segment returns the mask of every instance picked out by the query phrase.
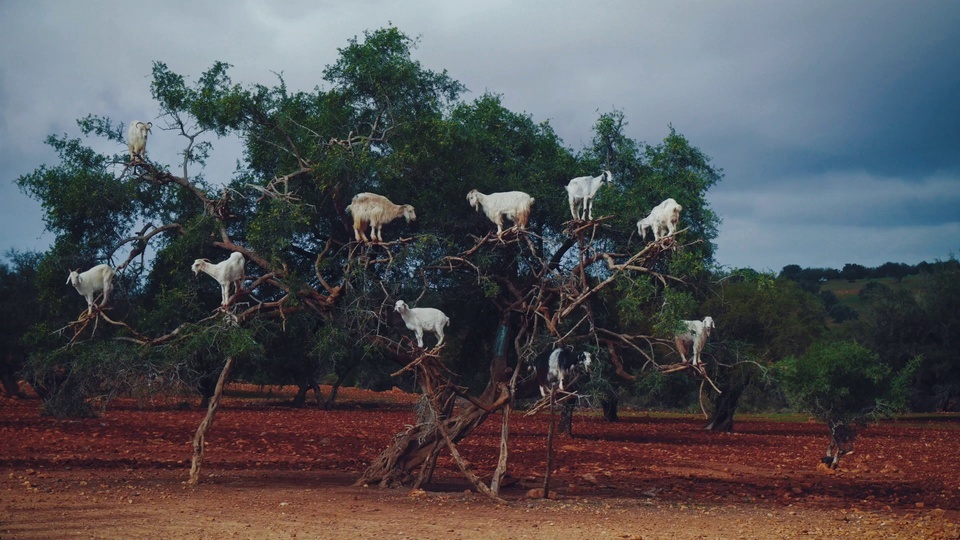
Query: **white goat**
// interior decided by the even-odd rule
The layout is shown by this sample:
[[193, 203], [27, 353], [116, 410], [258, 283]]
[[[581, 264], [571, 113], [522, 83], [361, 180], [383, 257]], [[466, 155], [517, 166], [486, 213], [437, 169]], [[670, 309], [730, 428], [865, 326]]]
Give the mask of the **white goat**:
[[593, 200], [599, 188], [604, 184], [608, 184], [612, 183], [612, 174], [609, 170], [605, 170], [602, 174], [596, 177], [584, 176], [571, 179], [566, 187], [571, 213], [574, 220], [582, 220], [585, 214], [588, 220], [592, 220], [592, 212]]
[[106, 304], [113, 289], [112, 281], [115, 275], [115, 271], [108, 264], [99, 264], [82, 273], [75, 270], [70, 272], [66, 283], [72, 284], [77, 291], [86, 299], [88, 306], [88, 315], [92, 315], [95, 298], [101, 293], [103, 294], [103, 299], [97, 307], [101, 307]]
[[245, 277], [245, 259], [242, 254], [238, 252], [234, 252], [224, 261], [214, 264], [207, 259], [196, 259], [190, 268], [196, 276], [201, 271], [211, 276], [220, 284], [222, 291], [222, 307], [228, 306], [230, 295], [230, 286], [234, 284], [234, 289], [235, 293], [241, 290], [243, 281]]
[[650, 212], [648, 216], [642, 219], [637, 222], [638, 231], [643, 241], [646, 237], [646, 230], [652, 230], [655, 242], [666, 236], [673, 235], [676, 231], [682, 206], [677, 203], [674, 199], [668, 198], [662, 202]]
[[130, 164], [136, 163], [138, 160], [143, 161], [144, 159], [148, 134], [151, 132], [152, 124], [151, 122], [132, 121], [129, 127], [126, 140], [130, 154]]
[[418, 346], [423, 348], [423, 334], [425, 330], [434, 333], [438, 338], [437, 348], [443, 343], [444, 337], [444, 327], [449, 325], [449, 318], [440, 310], [433, 308], [409, 308], [403, 300], [398, 300], [395, 305], [395, 311], [400, 314], [407, 328], [414, 331]]
[[535, 199], [528, 194], [520, 191], [500, 192], [486, 195], [473, 188], [467, 195], [467, 200], [472, 207], [478, 211], [481, 205], [487, 217], [497, 225], [497, 233], [499, 237], [503, 232], [503, 221], [504, 217], [513, 221], [516, 228], [522, 230], [526, 228]]
[[710, 316], [706, 316], [702, 321], [691, 321], [687, 320], [683, 321], [686, 327], [686, 332], [679, 334], [675, 337], [675, 343], [684, 363], [688, 361], [686, 355], [691, 350], [688, 348], [692, 346], [692, 365], [696, 366], [701, 364], [700, 355], [711, 332], [715, 328], [715, 324], [713, 320]]
[[383, 226], [402, 216], [409, 222], [417, 220], [414, 207], [408, 204], [400, 205], [395, 204], [385, 197], [377, 194], [364, 192], [355, 195], [345, 210], [352, 215], [354, 222], [353, 226], [356, 241], [370, 242], [366, 234], [367, 225], [371, 226], [371, 238], [375, 241], [382, 242], [381, 230]]

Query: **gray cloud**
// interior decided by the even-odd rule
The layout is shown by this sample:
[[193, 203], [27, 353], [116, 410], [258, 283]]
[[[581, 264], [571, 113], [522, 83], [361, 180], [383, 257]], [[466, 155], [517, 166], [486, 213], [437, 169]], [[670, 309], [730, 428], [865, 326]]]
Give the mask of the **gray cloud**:
[[[56, 157], [42, 142], [48, 133], [79, 135], [74, 120], [93, 112], [124, 122], [157, 114], [149, 95], [151, 61], [164, 61], [175, 71], [194, 78], [218, 60], [234, 64], [231, 74], [236, 82], [273, 84], [281, 71], [290, 88], [308, 90], [323, 84], [322, 72], [352, 36], [392, 23], [421, 42], [415, 56], [430, 69], [445, 69], [477, 95], [487, 90], [502, 94], [506, 106], [550, 122], [568, 145], [576, 149], [588, 140], [598, 113], [617, 108], [627, 113], [629, 136], [655, 145], [673, 125], [727, 174], [708, 198], [722, 218], [717, 259], [728, 266], [780, 269], [784, 264], [834, 266], [943, 259], [958, 247], [960, 180], [960, 70], [960, 4], [946, 0], [909, 3], [890, 0], [779, 2], [645, 2], [613, 0], [593, 4], [568, 1], [484, 2], [168, 2], [139, 6], [118, 2], [81, 3], [41, 1], [0, 3], [0, 185], [0, 248], [42, 248], [40, 207], [19, 193], [11, 180]], [[236, 144], [219, 143], [206, 175], [212, 179], [228, 178], [239, 155]], [[156, 132], [150, 150], [155, 158], [176, 162], [177, 142]]]

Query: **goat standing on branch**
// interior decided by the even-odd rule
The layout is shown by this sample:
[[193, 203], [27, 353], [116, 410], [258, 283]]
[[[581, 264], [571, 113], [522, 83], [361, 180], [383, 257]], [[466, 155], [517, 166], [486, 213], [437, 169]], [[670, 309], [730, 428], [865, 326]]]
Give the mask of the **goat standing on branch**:
[[409, 308], [403, 300], [398, 300], [395, 305], [395, 311], [400, 314], [407, 328], [414, 331], [418, 346], [423, 348], [423, 334], [425, 330], [434, 333], [438, 338], [437, 348], [443, 343], [444, 337], [444, 327], [449, 325], [449, 318], [440, 310], [433, 308]]
[[585, 215], [587, 220], [592, 220], [592, 211], [593, 201], [597, 192], [602, 185], [612, 183], [612, 174], [609, 170], [605, 170], [602, 174], [596, 177], [584, 176], [571, 179], [566, 187], [571, 213], [574, 220], [583, 220]]
[[77, 291], [86, 299], [88, 306], [88, 315], [92, 315], [95, 298], [102, 292], [104, 298], [98, 306], [99, 308], [106, 304], [113, 289], [112, 281], [115, 275], [115, 271], [108, 264], [100, 264], [82, 273], [75, 270], [70, 272], [66, 283], [72, 284]]
[[245, 259], [242, 254], [238, 252], [233, 252], [227, 260], [214, 264], [207, 259], [196, 259], [190, 268], [196, 276], [202, 271], [215, 279], [220, 284], [222, 292], [222, 300], [221, 307], [227, 307], [230, 297], [230, 287], [233, 283], [235, 292], [239, 292], [242, 287], [242, 283], [245, 277]]
[[687, 332], [679, 334], [675, 337], [675, 343], [684, 363], [688, 361], [686, 355], [692, 346], [692, 366], [698, 366], [701, 362], [700, 355], [711, 332], [715, 327], [714, 321], [710, 316], [706, 316], [702, 321], [691, 321], [687, 320], [683, 321]]
[[658, 241], [663, 237], [670, 236], [674, 234], [676, 230], [682, 208], [674, 199], [668, 198], [652, 210], [648, 216], [638, 221], [637, 225], [641, 240], [645, 240], [647, 230], [652, 230], [654, 237], [654, 241]]
[[467, 200], [471, 206], [479, 212], [480, 205], [488, 218], [497, 225], [497, 233], [499, 237], [503, 232], [503, 221], [504, 217], [513, 221], [516, 228], [522, 231], [526, 228], [535, 199], [526, 193], [518, 191], [492, 193], [488, 195], [482, 193], [473, 188], [467, 195]]
[[382, 242], [381, 230], [383, 226], [402, 216], [406, 219], [408, 223], [416, 220], [415, 208], [409, 204], [399, 205], [395, 204], [385, 197], [374, 193], [359, 193], [353, 197], [351, 204], [346, 207], [346, 212], [353, 216], [355, 237], [356, 241], [370, 242], [366, 234], [367, 225], [371, 227], [371, 237], [373, 241]]
[[136, 162], [145, 160], [145, 152], [148, 134], [151, 132], [152, 124], [151, 122], [132, 121], [128, 129], [126, 140], [130, 154], [130, 163], [135, 164]]
[[542, 397], [549, 396], [552, 387], [557, 386], [561, 391], [565, 391], [565, 381], [578, 370], [587, 371], [592, 361], [592, 356], [588, 351], [577, 354], [570, 348], [562, 347], [540, 353], [534, 360], [533, 366]]

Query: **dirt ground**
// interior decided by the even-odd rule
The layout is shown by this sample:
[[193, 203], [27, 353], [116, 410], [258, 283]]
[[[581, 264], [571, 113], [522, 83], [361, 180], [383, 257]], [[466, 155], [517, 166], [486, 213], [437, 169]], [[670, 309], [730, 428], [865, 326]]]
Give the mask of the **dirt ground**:
[[[273, 400], [228, 398], [209, 433], [201, 485], [186, 487], [192, 436], [204, 414], [195, 407], [184, 411], [173, 402], [115, 401], [99, 419], [61, 420], [39, 416], [39, 400], [0, 399], [0, 538], [419, 538], [424, 539], [605, 538], [960, 538], [960, 416], [910, 418], [867, 429], [835, 475], [814, 467], [826, 444], [825, 428], [813, 423], [741, 418], [733, 434], [705, 434], [697, 417], [627, 413], [619, 423], [608, 423], [592, 414], [577, 414], [573, 437], [558, 437], [553, 482], [556, 500], [530, 499], [527, 491], [543, 484], [547, 416], [511, 416], [510, 473], [514, 483], [501, 492], [507, 503], [497, 503], [470, 489], [450, 459], [444, 456], [427, 491], [353, 486], [359, 474], [413, 418], [409, 405], [415, 398], [394, 392], [377, 394], [346, 390], [338, 410], [290, 409]], [[459, 448], [477, 473], [489, 479], [497, 458], [500, 418], [495, 415]]]

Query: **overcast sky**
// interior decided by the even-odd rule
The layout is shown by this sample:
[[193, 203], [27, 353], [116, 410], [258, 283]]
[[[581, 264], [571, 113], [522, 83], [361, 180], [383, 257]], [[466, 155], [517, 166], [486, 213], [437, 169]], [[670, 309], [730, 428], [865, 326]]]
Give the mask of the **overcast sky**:
[[[846, 262], [875, 267], [887, 261], [911, 263], [944, 259], [960, 251], [960, 1], [702, 1], [698, 2], [545, 0], [423, 1], [175, 1], [149, 2], [0, 0], [0, 250], [44, 250], [49, 243], [39, 204], [20, 193], [13, 180], [57, 158], [43, 140], [49, 134], [81, 135], [75, 121], [91, 113], [122, 121], [155, 119], [158, 110], [149, 93], [151, 62], [160, 61], [192, 81], [216, 61], [231, 63], [234, 83], [273, 85], [279, 72], [293, 90], [327, 87], [321, 74], [351, 37], [392, 24], [420, 42], [414, 56], [429, 70], [446, 70], [469, 89], [467, 101], [487, 91], [502, 94], [505, 107], [550, 123], [568, 147], [578, 150], [589, 140], [597, 114], [617, 109], [627, 114], [629, 137], [655, 145], [667, 135], [670, 123], [723, 169], [725, 178], [708, 193], [708, 201], [721, 218], [717, 257], [720, 265], [778, 271], [786, 264], [841, 268]], [[240, 154], [236, 145], [222, 144], [207, 170], [208, 179], [228, 178]], [[173, 163], [177, 149], [155, 129], [150, 147], [151, 159]]]

